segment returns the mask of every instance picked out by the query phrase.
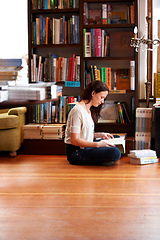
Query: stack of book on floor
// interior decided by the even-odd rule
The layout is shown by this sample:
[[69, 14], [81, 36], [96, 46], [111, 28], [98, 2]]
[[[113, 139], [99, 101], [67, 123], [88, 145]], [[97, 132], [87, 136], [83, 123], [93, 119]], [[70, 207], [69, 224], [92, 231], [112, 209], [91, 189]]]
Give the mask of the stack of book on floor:
[[144, 164], [157, 163], [159, 161], [157, 157], [156, 151], [148, 149], [144, 149], [142, 150], [130, 150], [130, 153], [128, 155], [130, 158], [130, 163], [133, 164], [142, 164], [140, 165]]
[[65, 124], [37, 124], [31, 123], [23, 126], [24, 135], [24, 139], [50, 139], [48, 140], [57, 139], [63, 139], [65, 134]]
[[42, 139], [42, 132], [43, 124], [33, 124], [31, 123], [23, 126], [24, 135], [24, 139]]

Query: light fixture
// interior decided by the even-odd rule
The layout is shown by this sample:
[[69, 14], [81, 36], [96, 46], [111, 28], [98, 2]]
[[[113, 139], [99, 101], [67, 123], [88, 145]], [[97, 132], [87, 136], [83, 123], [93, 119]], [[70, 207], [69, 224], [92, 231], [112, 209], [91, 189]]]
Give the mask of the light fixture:
[[148, 38], [146, 38], [143, 36], [140, 38], [137, 37], [138, 31], [137, 25], [136, 27], [135, 25], [134, 32], [134, 38], [131, 38], [131, 41], [130, 46], [135, 48], [135, 51], [138, 52], [140, 48], [143, 48], [147, 50], [147, 81], [145, 82], [146, 90], [146, 106], [148, 109], [149, 105], [149, 100], [151, 88], [151, 81], [149, 80], [150, 66], [150, 62], [149, 64], [150, 59], [149, 52], [153, 51], [153, 47], [156, 46], [157, 48], [160, 44], [160, 39], [157, 38], [152, 40], [151, 38], [150, 40], [150, 34], [151, 18], [152, 17], [148, 16], [146, 18], [148, 25]]

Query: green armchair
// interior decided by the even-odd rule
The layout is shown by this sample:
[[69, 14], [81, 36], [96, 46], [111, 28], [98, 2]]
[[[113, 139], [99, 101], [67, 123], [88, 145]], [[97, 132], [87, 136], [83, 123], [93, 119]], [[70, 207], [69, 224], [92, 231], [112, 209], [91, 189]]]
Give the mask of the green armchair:
[[9, 151], [11, 157], [15, 157], [17, 154], [16, 150], [17, 151], [20, 148], [23, 141], [23, 130], [22, 126], [25, 125], [25, 114], [27, 110], [26, 107], [19, 107], [15, 108], [12, 108], [8, 110], [4, 113], [0, 113], [0, 151]]

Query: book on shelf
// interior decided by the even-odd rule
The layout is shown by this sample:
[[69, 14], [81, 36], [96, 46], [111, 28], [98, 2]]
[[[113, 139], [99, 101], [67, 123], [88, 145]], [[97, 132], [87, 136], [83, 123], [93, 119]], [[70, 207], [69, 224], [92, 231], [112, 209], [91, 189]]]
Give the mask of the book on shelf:
[[97, 29], [99, 28], [95, 29], [95, 57], [101, 57], [101, 29]]
[[36, 17], [35, 21], [32, 22], [32, 44], [38, 45], [43, 44], [66, 44], [66, 43], [70, 44], [74, 44], [79, 43], [79, 35], [80, 37], [79, 28], [79, 16], [75, 15], [71, 15], [73, 16], [67, 18], [64, 14], [61, 18], [52, 18], [41, 15], [38, 17]]
[[41, 1], [37, 0], [33, 0], [31, 1], [32, 3], [32, 8], [33, 10], [42, 9], [46, 9], [44, 10], [51, 9], [63, 9], [74, 8], [78, 8], [79, 6], [79, 1], [75, 0], [71, 0], [59, 1], [55, 0], [54, 2], [53, 0], [51, 1], [45, 0]]
[[85, 32], [85, 43], [84, 41], [85, 47], [85, 57], [91, 57], [91, 32]]
[[[8, 99], [8, 90], [0, 90], [0, 102], [7, 101]], [[0, 86], [0, 88], [1, 88], [1, 87]]]
[[44, 123], [42, 130], [42, 139], [62, 139], [64, 138], [65, 130], [65, 124], [53, 124], [45, 125]]
[[131, 89], [130, 84], [130, 69], [117, 69], [116, 84], [116, 89], [119, 90], [123, 89], [128, 90], [130, 90]]
[[105, 3], [103, 4], [102, 5], [102, 24], [107, 24], [107, 4]]
[[45, 139], [43, 140], [49, 139], [47, 140], [56, 139], [62, 139], [64, 138], [65, 130], [65, 124], [46, 124], [48, 125], [44, 124], [30, 123], [23, 126], [24, 135], [24, 139]]
[[24, 138], [25, 139], [42, 139], [42, 129], [43, 125], [41, 124], [30, 123], [23, 126]]
[[35, 54], [33, 54], [33, 58], [31, 60], [31, 82], [42, 82], [40, 81], [49, 82], [59, 82], [64, 81], [62, 82], [69, 81], [79, 81], [80, 79], [80, 56], [73, 54], [73, 56], [69, 58], [63, 57], [58, 56], [58, 55], [53, 53], [49, 53], [46, 57], [38, 56]]
[[88, 25], [99, 24], [101, 24], [101, 9], [88, 9]]

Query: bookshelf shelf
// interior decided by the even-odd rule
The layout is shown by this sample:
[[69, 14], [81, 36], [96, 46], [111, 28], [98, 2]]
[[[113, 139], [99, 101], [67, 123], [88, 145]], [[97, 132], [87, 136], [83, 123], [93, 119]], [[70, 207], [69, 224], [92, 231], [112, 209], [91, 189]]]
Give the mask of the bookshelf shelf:
[[84, 61], [99, 60], [104, 61], [109, 60], [113, 61], [118, 60], [133, 60], [136, 58], [132, 57], [84, 57], [84, 59], [83, 57]]
[[121, 4], [128, 3], [128, 4], [133, 2], [133, 0], [128, 0], [124, 1], [120, 0], [82, 0], [83, 2], [92, 3], [116, 3], [120, 4], [121, 2]]
[[80, 44], [75, 44], [77, 43], [73, 44], [46, 44], [34, 45], [33, 43], [31, 47], [34, 48], [41, 48], [39, 49], [44, 48], [75, 48], [75, 47], [79, 48], [80, 46]]
[[106, 28], [110, 29], [117, 28], [117, 29], [122, 28], [129, 28], [134, 29], [135, 25], [136, 24], [92, 24], [88, 25], [84, 25], [84, 28], [88, 29], [93, 28], [100, 28], [105, 29], [103, 28], [107, 29]]
[[64, 9], [43, 9], [31, 10], [31, 14], [51, 14], [53, 13], [56, 14], [54, 13], [58, 14], [65, 13], [63, 14], [68, 13], [79, 13], [80, 9], [78, 8], [66, 8]]

